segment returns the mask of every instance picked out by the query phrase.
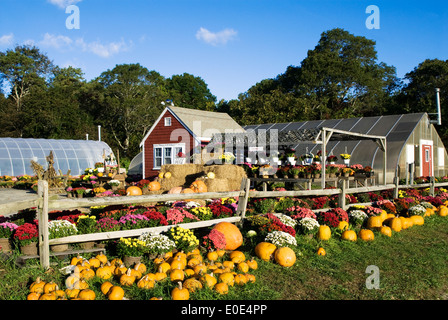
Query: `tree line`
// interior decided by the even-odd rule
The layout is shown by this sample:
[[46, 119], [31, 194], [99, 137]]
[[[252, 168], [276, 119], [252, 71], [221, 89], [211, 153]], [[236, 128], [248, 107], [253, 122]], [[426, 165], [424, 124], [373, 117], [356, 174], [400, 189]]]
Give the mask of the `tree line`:
[[444, 143], [448, 144], [448, 128], [447, 119], [448, 103], [444, 98], [448, 89], [448, 61], [436, 59], [426, 59], [400, 79], [394, 67], [378, 60], [375, 41], [351, 34], [344, 29], [336, 28], [322, 33], [317, 44], [297, 66], [288, 66], [285, 71], [274, 78], [264, 79], [250, 87], [246, 92], [240, 93], [237, 99], [217, 101], [202, 78], [186, 73], [166, 78], [156, 71], [148, 69], [138, 63], [116, 65], [113, 69], [104, 71], [94, 79], [88, 82], [80, 68], [57, 66], [35, 46], [20, 45], [0, 53], [0, 113], [0, 136], [66, 139], [85, 139], [86, 135], [97, 138], [97, 126], [102, 125], [102, 139], [125, 158], [132, 159], [139, 151], [139, 143], [164, 108], [161, 101], [172, 100], [176, 106], [212, 111], [226, 112], [242, 125], [324, 119], [332, 119], [419, 112], [436, 113], [435, 87], [441, 89], [442, 126], [436, 127]]

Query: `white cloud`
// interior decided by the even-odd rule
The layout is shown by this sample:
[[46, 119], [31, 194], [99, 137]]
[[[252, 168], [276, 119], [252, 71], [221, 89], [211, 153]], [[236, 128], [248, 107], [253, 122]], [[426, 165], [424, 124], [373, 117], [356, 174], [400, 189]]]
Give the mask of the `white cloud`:
[[58, 35], [54, 35], [47, 33], [45, 33], [44, 38], [41, 42], [40, 40], [40, 45], [48, 47], [52, 47], [58, 49], [69, 46], [73, 41], [72, 39], [66, 36]]
[[8, 46], [12, 44], [14, 40], [14, 37], [13, 33], [9, 33], [11, 34], [4, 35], [0, 37], [0, 45], [4, 46]]
[[48, 0], [48, 2], [57, 6], [60, 8], [65, 9], [67, 6], [78, 3], [79, 2], [83, 0]]
[[236, 36], [237, 35], [237, 31], [227, 28], [221, 31], [217, 32], [212, 32], [202, 27], [197, 31], [196, 36], [197, 39], [205, 42], [206, 43], [216, 46], [221, 44], [224, 45], [229, 41], [233, 40]]
[[76, 45], [80, 47], [84, 51], [90, 52], [104, 58], [107, 58], [115, 54], [125, 51], [127, 51], [132, 44], [131, 41], [128, 45], [123, 39], [119, 42], [112, 42], [107, 44], [103, 44], [97, 41], [93, 42], [88, 42], [90, 43], [85, 42], [83, 38], [76, 39]]

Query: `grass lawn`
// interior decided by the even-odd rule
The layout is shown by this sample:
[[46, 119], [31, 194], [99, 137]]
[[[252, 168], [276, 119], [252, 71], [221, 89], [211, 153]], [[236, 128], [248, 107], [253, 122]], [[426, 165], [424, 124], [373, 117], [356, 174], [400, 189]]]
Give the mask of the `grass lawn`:
[[[296, 249], [297, 261], [292, 268], [284, 268], [272, 262], [264, 262], [257, 258], [259, 269], [249, 271], [256, 276], [257, 282], [240, 287], [231, 287], [228, 295], [220, 295], [212, 290], [199, 290], [191, 295], [191, 299], [207, 300], [218, 299], [243, 300], [395, 300], [417, 299], [430, 300], [439, 299], [448, 300], [448, 218], [434, 215], [426, 218], [424, 226], [415, 226], [394, 234], [390, 238], [375, 232], [375, 240], [369, 243], [359, 240], [353, 243], [341, 240], [336, 234], [328, 241], [324, 242], [297, 236], [298, 245]], [[29, 284], [39, 276], [47, 281], [53, 280], [65, 289], [64, 282], [66, 276], [62, 276], [57, 270], [67, 264], [69, 260], [61, 261], [46, 273], [34, 261], [21, 268], [14, 266], [14, 256], [8, 260], [2, 259], [0, 263], [0, 300], [25, 300], [28, 293]], [[125, 289], [125, 296], [134, 299], [141, 300], [156, 296], [169, 300], [171, 289], [176, 285], [167, 280], [157, 284], [153, 290], [141, 290], [135, 286]], [[366, 280], [371, 274], [365, 271], [370, 264], [379, 268], [379, 289], [367, 289]], [[97, 299], [106, 299], [99, 290], [102, 280], [95, 277], [89, 283], [97, 294]], [[315, 253], [320, 245], [327, 251], [326, 256], [319, 256]], [[247, 257], [254, 256], [253, 248], [242, 247]], [[150, 269], [152, 261], [145, 261]]]

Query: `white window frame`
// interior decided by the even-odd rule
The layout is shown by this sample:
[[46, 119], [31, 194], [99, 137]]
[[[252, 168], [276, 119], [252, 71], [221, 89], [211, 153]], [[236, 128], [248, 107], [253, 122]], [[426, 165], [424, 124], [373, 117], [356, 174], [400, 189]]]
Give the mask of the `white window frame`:
[[153, 170], [158, 170], [162, 167], [156, 165], [156, 151], [157, 149], [161, 149], [161, 165], [164, 165], [168, 157], [165, 156], [168, 149], [172, 152], [171, 153], [169, 157], [171, 163], [169, 164], [174, 164], [177, 157], [177, 153], [180, 148], [181, 152], [185, 153], [185, 143], [178, 143], [176, 144], [154, 144], [153, 147]]
[[171, 126], [172, 124], [171, 117], [165, 117], [164, 120], [164, 126]]

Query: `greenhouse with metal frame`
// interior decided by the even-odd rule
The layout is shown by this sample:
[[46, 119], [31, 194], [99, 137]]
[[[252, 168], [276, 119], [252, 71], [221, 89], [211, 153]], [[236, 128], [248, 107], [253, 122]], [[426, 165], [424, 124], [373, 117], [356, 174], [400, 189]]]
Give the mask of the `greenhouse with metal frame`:
[[0, 176], [8, 175], [11, 176], [34, 175], [31, 165], [32, 160], [42, 165], [45, 170], [47, 167], [47, 162], [46, 158], [53, 150], [54, 162], [54, 168], [57, 172], [61, 171], [64, 175], [70, 170], [70, 175], [79, 175], [83, 173], [85, 169], [93, 167], [96, 162], [103, 162], [103, 156], [108, 156], [113, 153], [110, 147], [104, 141], [86, 140], [70, 140], [48, 139], [16, 138], [0, 138]]

